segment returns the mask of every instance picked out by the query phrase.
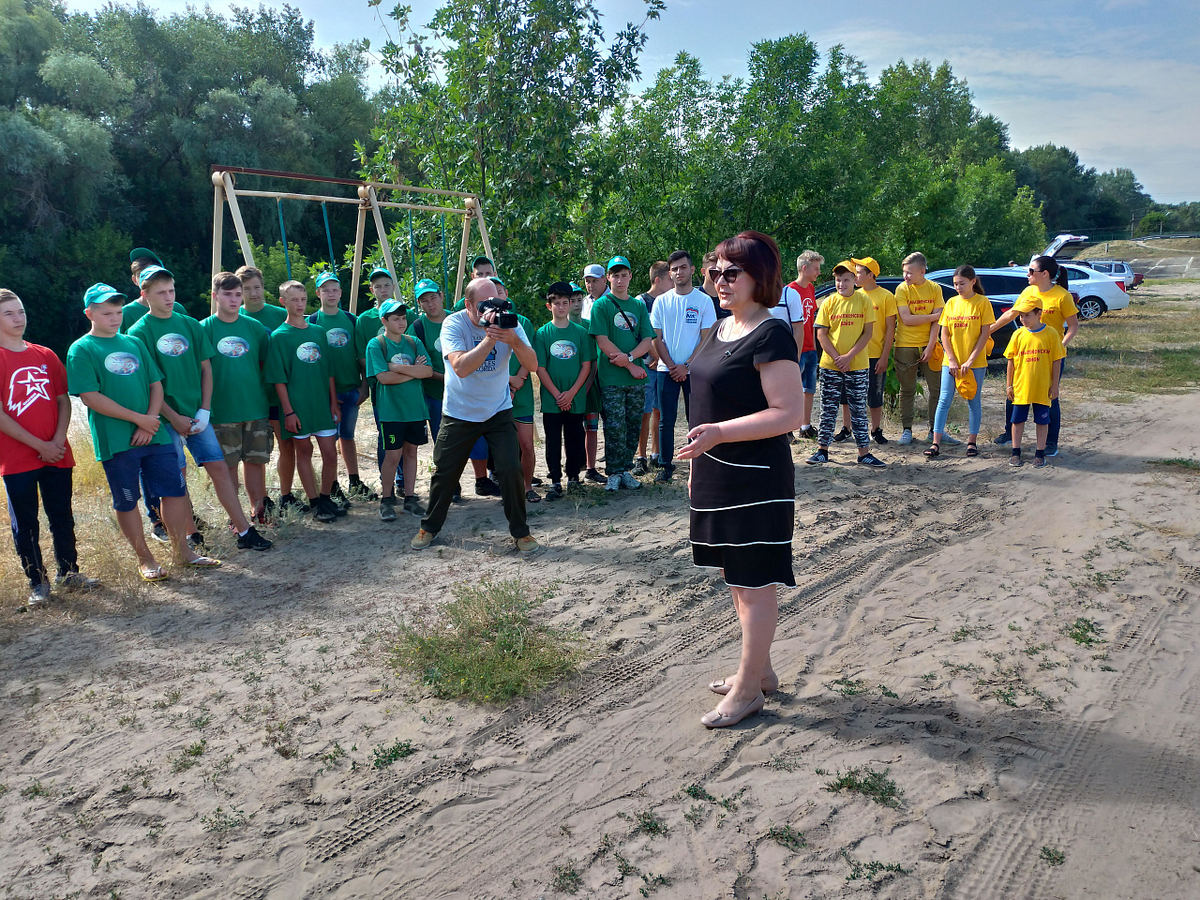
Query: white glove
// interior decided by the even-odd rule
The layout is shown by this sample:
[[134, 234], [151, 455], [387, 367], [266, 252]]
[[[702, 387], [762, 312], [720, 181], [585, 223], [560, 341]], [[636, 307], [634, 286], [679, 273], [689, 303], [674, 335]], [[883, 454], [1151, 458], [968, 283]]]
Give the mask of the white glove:
[[191, 429], [190, 434], [198, 434], [202, 432], [208, 427], [210, 418], [210, 410], [206, 409], [198, 409], [194, 418], [195, 423]]

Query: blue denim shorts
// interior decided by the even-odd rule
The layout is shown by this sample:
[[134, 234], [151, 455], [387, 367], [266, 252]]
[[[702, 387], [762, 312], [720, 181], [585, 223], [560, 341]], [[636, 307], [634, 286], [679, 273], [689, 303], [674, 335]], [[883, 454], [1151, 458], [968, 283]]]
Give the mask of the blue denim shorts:
[[814, 394], [816, 389], [818, 364], [820, 356], [820, 350], [803, 351], [798, 358], [801, 372], [802, 393]]
[[653, 410], [658, 408], [657, 391], [657, 380], [666, 373], [661, 373], [654, 369], [650, 369], [645, 380], [646, 388], [646, 397], [643, 411], [643, 415], [651, 414]]
[[171, 444], [153, 444], [146, 446], [136, 446], [118, 453], [102, 463], [113, 499], [113, 508], [118, 512], [127, 512], [135, 510], [140, 497], [139, 486], [139, 476], [143, 479], [147, 493], [160, 497], [183, 497], [187, 491], [181, 468], [178, 464], [175, 446]]
[[216, 436], [214, 428], [211, 423], [203, 431], [197, 434], [181, 435], [168, 425], [164, 426], [169, 430], [176, 455], [178, 466], [181, 470], [186, 468], [186, 458], [184, 452], [185, 443], [196, 465], [201, 466], [211, 462], [224, 462], [225, 455]]
[[340, 414], [337, 429], [339, 439], [353, 440], [355, 436], [355, 431], [358, 418], [360, 398], [359, 390], [355, 388], [347, 392], [336, 394]]

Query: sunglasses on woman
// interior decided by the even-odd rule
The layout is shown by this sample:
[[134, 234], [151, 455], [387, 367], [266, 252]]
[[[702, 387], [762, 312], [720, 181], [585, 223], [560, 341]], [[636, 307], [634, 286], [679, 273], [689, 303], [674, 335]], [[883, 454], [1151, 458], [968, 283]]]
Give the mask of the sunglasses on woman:
[[722, 278], [729, 284], [733, 284], [744, 270], [735, 266], [731, 266], [723, 269], [719, 269], [714, 267], [707, 270], [707, 275], [715, 284]]

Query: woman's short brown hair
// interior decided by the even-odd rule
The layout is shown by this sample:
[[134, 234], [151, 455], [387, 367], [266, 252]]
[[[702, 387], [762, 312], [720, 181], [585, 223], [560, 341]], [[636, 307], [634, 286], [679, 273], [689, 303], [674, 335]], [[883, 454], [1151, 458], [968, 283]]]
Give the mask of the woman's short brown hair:
[[742, 268], [755, 282], [753, 300], [766, 308], [774, 308], [780, 301], [783, 289], [781, 255], [777, 245], [771, 237], [757, 231], [745, 231], [720, 243], [715, 250], [716, 255]]

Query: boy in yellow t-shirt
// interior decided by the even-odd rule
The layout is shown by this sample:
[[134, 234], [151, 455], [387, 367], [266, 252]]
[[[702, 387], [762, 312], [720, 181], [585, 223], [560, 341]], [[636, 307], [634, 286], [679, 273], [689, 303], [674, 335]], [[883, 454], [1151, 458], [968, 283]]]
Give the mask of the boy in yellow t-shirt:
[[1032, 405], [1037, 438], [1035, 467], [1045, 467], [1046, 440], [1049, 428], [1051, 402], [1058, 397], [1060, 367], [1057, 362], [1067, 355], [1057, 331], [1041, 322], [1041, 299], [1033, 297], [1022, 297], [1014, 307], [1018, 311], [1022, 327], [1015, 332], [1006, 349], [1007, 365], [1007, 397], [1013, 403], [1011, 416], [1012, 444], [1011, 466], [1022, 466], [1020, 447], [1025, 423]]
[[[880, 272], [880, 266], [874, 258], [868, 257], [861, 259], [850, 259], [856, 270], [856, 284], [872, 303], [875, 315], [875, 325], [867, 351], [869, 364], [868, 407], [870, 422], [870, 436], [878, 444], [883, 445], [889, 443], [882, 431], [882, 411], [886, 378], [896, 327], [896, 300], [892, 292], [877, 285], [876, 280]], [[849, 407], [843, 405], [843, 429], [834, 438], [835, 442], [844, 440], [851, 435]]]
[[[938, 323], [944, 303], [941, 286], [924, 278], [928, 262], [922, 253], [915, 252], [908, 255], [901, 264], [905, 282], [898, 286], [895, 294], [898, 321], [894, 344], [894, 357], [896, 374], [900, 384], [900, 406], [902, 430], [899, 444], [910, 444], [913, 439], [914, 402], [918, 370], [925, 380], [928, 405], [929, 433], [928, 439], [932, 441], [932, 431], [940, 389], [940, 367], [936, 370], [930, 363], [939, 333]], [[958, 444], [957, 440], [945, 436], [946, 444]]]
[[867, 348], [873, 335], [875, 314], [870, 299], [855, 287], [855, 272], [853, 263], [845, 261], [834, 267], [836, 292], [825, 299], [818, 311], [815, 326], [816, 337], [823, 351], [819, 364], [822, 403], [818, 439], [819, 448], [805, 463], [813, 465], [829, 462], [828, 452], [840, 405], [844, 403], [850, 406], [853, 433], [858, 450], [858, 463], [882, 468], [885, 464], [869, 452], [867, 401], [869, 381]]

